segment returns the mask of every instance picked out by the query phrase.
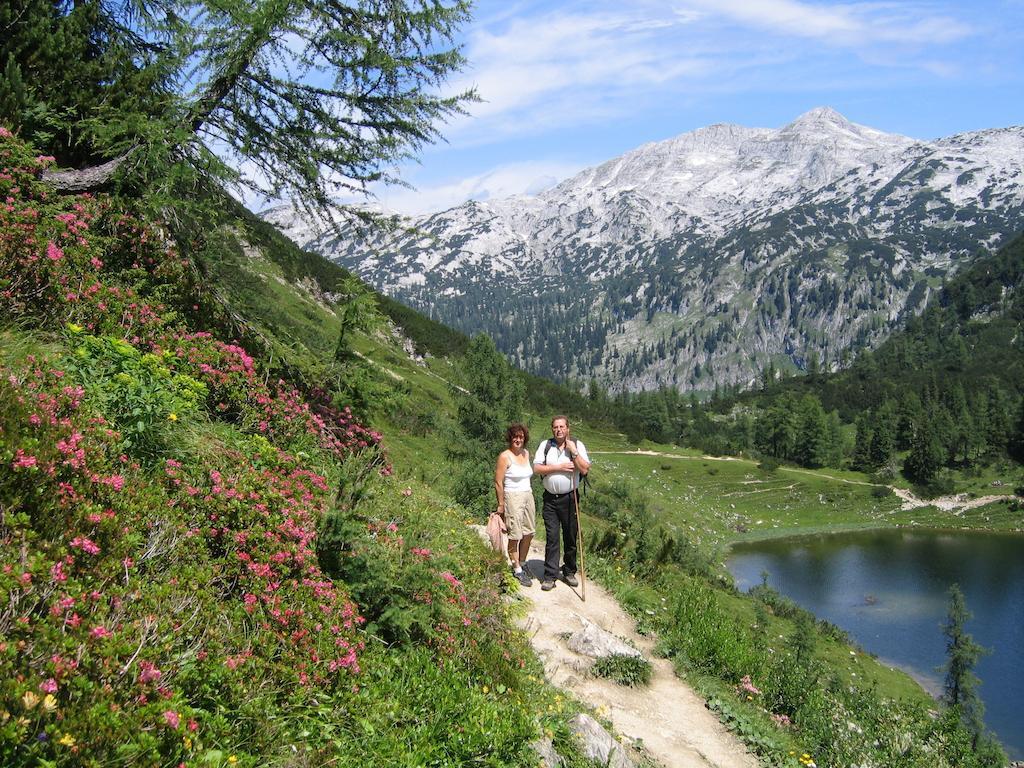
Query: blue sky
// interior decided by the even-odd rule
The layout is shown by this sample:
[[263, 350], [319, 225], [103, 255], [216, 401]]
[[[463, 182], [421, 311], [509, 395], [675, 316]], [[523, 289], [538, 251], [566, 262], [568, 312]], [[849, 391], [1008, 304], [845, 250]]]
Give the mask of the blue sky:
[[449, 142], [426, 148], [400, 175], [417, 188], [378, 190], [379, 201], [388, 208], [411, 214], [447, 208], [467, 200], [533, 192], [640, 145], [720, 122], [775, 129], [815, 106], [832, 106], [855, 123], [926, 140], [977, 129], [1024, 124], [1024, 0], [979, 0], [952, 2], [812, 2], [808, 0], [641, 0], [606, 2], [478, 0], [473, 21], [462, 30], [469, 67], [450, 84], [453, 90], [475, 85], [483, 101], [443, 129]]

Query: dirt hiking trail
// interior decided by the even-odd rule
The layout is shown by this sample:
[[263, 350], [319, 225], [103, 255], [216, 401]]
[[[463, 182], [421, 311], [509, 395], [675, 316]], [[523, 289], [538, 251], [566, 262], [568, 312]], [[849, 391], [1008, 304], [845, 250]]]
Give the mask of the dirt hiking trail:
[[[518, 590], [528, 604], [528, 612], [520, 622], [544, 666], [546, 676], [551, 682], [594, 708], [599, 716], [607, 718], [621, 736], [666, 768], [757, 768], [759, 764], [738, 738], [728, 731], [706, 707], [704, 700], [674, 674], [671, 662], [653, 655], [654, 640], [637, 634], [633, 621], [608, 592], [592, 581], [586, 581], [586, 601], [581, 601], [581, 587], [572, 588], [560, 580], [552, 591], [543, 592], [536, 577], [532, 586]], [[649, 686], [632, 688], [590, 674], [589, 669], [594, 660], [568, 649], [566, 634], [582, 629], [581, 617], [634, 645], [653, 666]], [[543, 572], [543, 543], [533, 542], [527, 566], [534, 578]]]

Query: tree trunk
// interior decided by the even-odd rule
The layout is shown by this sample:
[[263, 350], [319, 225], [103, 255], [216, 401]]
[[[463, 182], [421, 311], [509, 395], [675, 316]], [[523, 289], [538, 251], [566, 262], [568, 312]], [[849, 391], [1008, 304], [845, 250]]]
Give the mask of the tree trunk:
[[130, 151], [118, 157], [99, 165], [77, 170], [73, 169], [54, 171], [48, 170], [43, 172], [42, 180], [51, 184], [60, 192], [66, 194], [73, 194], [100, 189], [108, 183], [120, 165], [126, 160]]

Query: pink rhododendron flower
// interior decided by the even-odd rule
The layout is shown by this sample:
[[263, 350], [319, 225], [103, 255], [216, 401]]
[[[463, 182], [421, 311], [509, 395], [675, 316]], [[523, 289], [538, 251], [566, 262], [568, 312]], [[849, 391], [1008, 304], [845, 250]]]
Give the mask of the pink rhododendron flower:
[[22, 449], [17, 449], [15, 455], [15, 459], [12, 463], [12, 467], [16, 469], [21, 468], [29, 468], [37, 465], [37, 458], [34, 456], [26, 455]]
[[152, 662], [143, 660], [139, 664], [140, 669], [139, 680], [140, 683], [146, 683], [158, 681], [162, 676], [162, 672]]
[[176, 711], [168, 710], [163, 713], [163, 717], [166, 724], [173, 729], [177, 729], [180, 724], [180, 717]]
[[456, 588], [461, 586], [460, 580], [455, 577], [451, 572], [445, 571], [440, 574], [440, 577], [450, 584], [451, 586]]
[[49, 241], [47, 245], [46, 252], [48, 259], [55, 262], [61, 260], [64, 255], [63, 251], [53, 242]]
[[101, 552], [100, 547], [97, 545], [87, 537], [81, 536], [75, 538], [70, 542], [70, 546], [80, 549], [88, 554], [97, 555]]
[[49, 694], [55, 693], [58, 689], [58, 685], [55, 679], [50, 678], [45, 681], [39, 685], [39, 689], [44, 692]]

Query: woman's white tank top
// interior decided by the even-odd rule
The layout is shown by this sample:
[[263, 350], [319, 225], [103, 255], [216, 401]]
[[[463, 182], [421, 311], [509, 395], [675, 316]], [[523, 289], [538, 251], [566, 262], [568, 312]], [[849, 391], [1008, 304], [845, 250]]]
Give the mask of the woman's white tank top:
[[503, 488], [507, 492], [529, 491], [531, 488], [530, 483], [530, 479], [533, 473], [532, 465], [528, 458], [526, 463], [522, 465], [513, 460], [509, 462], [504, 478]]

